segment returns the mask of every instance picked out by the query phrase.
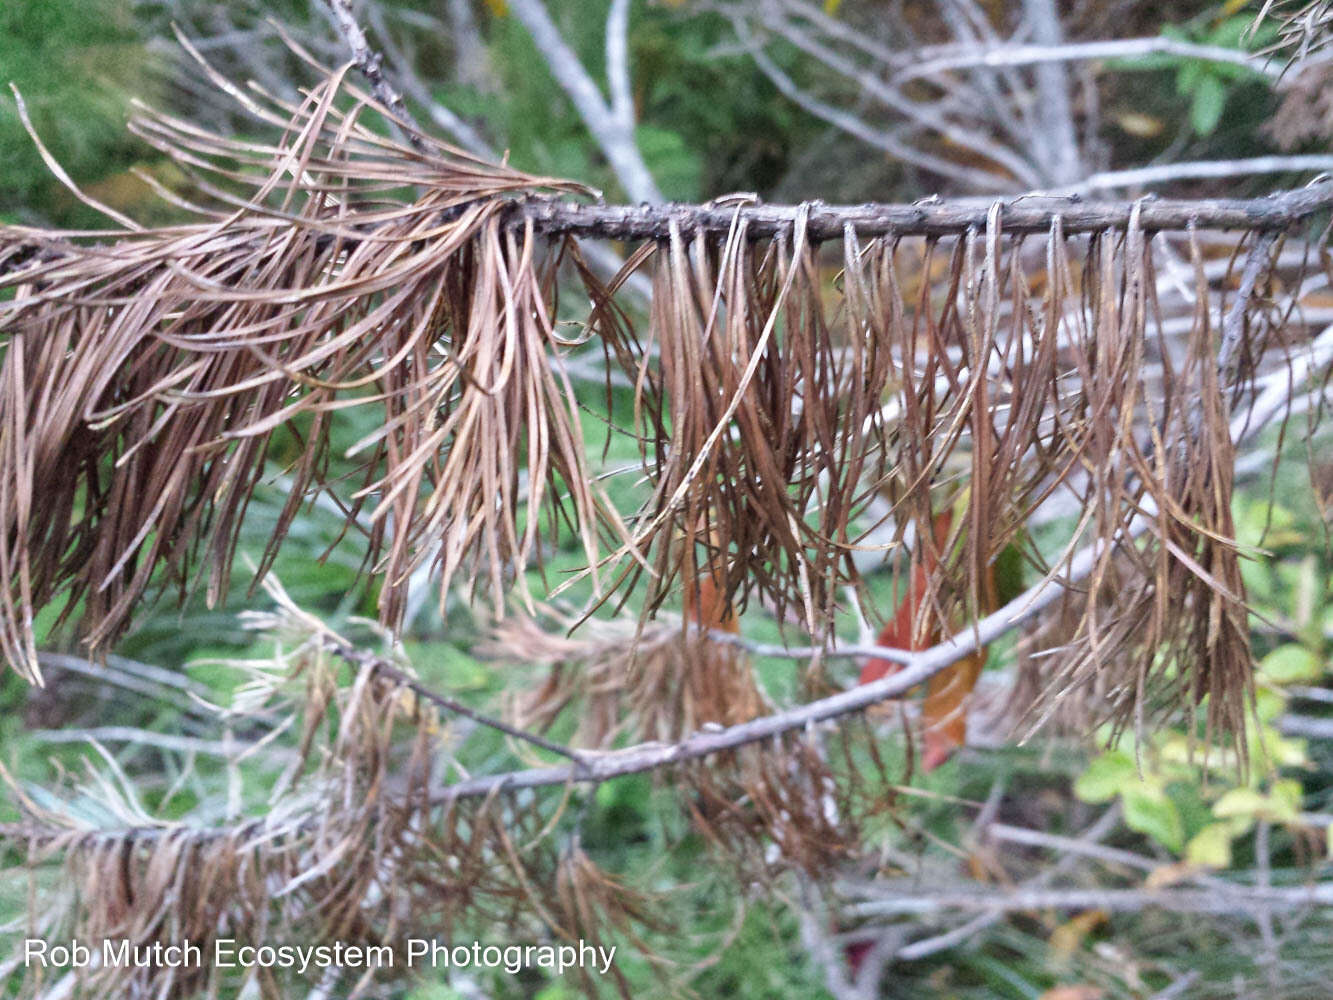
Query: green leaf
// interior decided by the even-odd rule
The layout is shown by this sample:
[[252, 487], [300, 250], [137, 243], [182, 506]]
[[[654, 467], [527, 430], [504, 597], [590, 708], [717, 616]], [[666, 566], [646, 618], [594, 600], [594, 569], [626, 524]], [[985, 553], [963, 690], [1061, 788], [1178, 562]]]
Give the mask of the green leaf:
[[1281, 689], [1270, 684], [1265, 684], [1256, 688], [1255, 697], [1255, 714], [1259, 721], [1266, 724], [1271, 723], [1285, 711], [1289, 699]]
[[1214, 74], [1201, 75], [1193, 89], [1193, 102], [1191, 108], [1191, 125], [1195, 133], [1202, 137], [1209, 136], [1216, 130], [1226, 103], [1227, 94], [1223, 83]]
[[1231, 849], [1232, 831], [1227, 823], [1214, 823], [1206, 826], [1190, 839], [1186, 847], [1185, 856], [1190, 863], [1217, 869], [1228, 868], [1231, 863]]
[[1109, 801], [1127, 787], [1140, 782], [1136, 764], [1128, 753], [1122, 750], [1112, 750], [1104, 753], [1092, 761], [1082, 775], [1075, 781], [1074, 791], [1084, 802], [1096, 803]]
[[1182, 63], [1177, 74], [1176, 87], [1178, 94], [1185, 96], [1194, 92], [1204, 71], [1205, 67], [1201, 60], [1189, 59]]
[[1174, 852], [1182, 851], [1184, 836], [1184, 827], [1178, 808], [1163, 791], [1146, 783], [1141, 783], [1136, 786], [1124, 788], [1122, 796], [1126, 824], [1131, 828], [1150, 837]]
[[1268, 801], [1264, 795], [1250, 788], [1234, 788], [1223, 794], [1213, 805], [1213, 814], [1219, 818], [1237, 817], [1252, 818], [1259, 817], [1266, 809]]
[[1276, 781], [1269, 796], [1273, 814], [1269, 817], [1278, 822], [1295, 822], [1299, 817], [1303, 796], [1301, 783], [1293, 779], [1284, 779]]
[[1306, 647], [1296, 643], [1287, 643], [1267, 654], [1260, 662], [1260, 669], [1273, 683], [1286, 684], [1319, 679], [1323, 673], [1323, 665], [1318, 657]]

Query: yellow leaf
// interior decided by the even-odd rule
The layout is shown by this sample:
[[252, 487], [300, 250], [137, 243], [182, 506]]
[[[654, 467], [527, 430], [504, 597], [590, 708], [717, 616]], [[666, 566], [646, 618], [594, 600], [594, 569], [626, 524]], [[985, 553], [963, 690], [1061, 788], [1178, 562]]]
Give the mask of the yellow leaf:
[[825, 0], [824, 5], [824, 13], [830, 16], [836, 16], [837, 13], [841, 5], [842, 0]]
[[1188, 843], [1186, 849], [1186, 859], [1193, 864], [1214, 869], [1224, 869], [1231, 865], [1231, 829], [1229, 823], [1213, 823], [1202, 828]]
[[506, 0], [485, 0], [486, 6], [493, 15], [497, 17], [503, 17], [507, 16], [507, 4]]
[[1257, 791], [1247, 788], [1234, 788], [1223, 794], [1213, 806], [1213, 813], [1217, 818], [1240, 817], [1254, 817], [1260, 815], [1268, 805], [1267, 799]]
[[1123, 112], [1116, 115], [1114, 119], [1117, 125], [1127, 134], [1140, 138], [1151, 138], [1161, 134], [1165, 127], [1165, 123], [1161, 119], [1139, 112]]
[[1085, 937], [1098, 926], [1108, 919], [1107, 911], [1095, 909], [1083, 912], [1056, 927], [1049, 938], [1048, 945], [1055, 959], [1062, 963], [1067, 962], [1081, 946]]

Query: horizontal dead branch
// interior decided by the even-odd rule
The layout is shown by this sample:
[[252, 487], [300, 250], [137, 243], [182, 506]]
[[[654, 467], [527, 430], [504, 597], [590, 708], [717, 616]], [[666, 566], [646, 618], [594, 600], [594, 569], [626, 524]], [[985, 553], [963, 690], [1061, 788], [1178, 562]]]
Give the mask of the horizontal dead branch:
[[[911, 235], [940, 236], [985, 230], [990, 209], [998, 202], [1000, 228], [1007, 233], [1048, 233], [1057, 219], [1065, 235], [1125, 229], [1137, 207], [1140, 227], [1147, 233], [1193, 229], [1203, 231], [1280, 231], [1333, 206], [1333, 179], [1321, 178], [1305, 187], [1280, 191], [1254, 199], [1157, 199], [1085, 200], [1079, 193], [1065, 196], [1029, 195], [992, 199], [925, 200], [912, 204], [876, 203], [831, 206], [818, 201], [803, 205], [730, 204], [725, 197], [703, 204], [676, 203], [628, 205], [580, 204], [566, 200], [531, 196], [515, 199], [504, 220], [510, 228], [521, 229], [530, 221], [537, 232], [552, 236], [577, 236], [630, 241], [668, 238], [673, 224], [684, 234], [726, 234], [739, 221], [746, 223], [747, 238], [761, 239], [791, 232], [799, 211], [808, 210], [807, 235], [814, 242], [842, 237], [849, 227], [859, 236]], [[50, 262], [66, 255], [63, 238], [46, 237], [26, 244], [11, 243], [0, 257], [0, 277], [36, 262]], [[461, 204], [444, 213], [455, 218], [467, 209]], [[341, 237], [348, 247], [358, 242], [351, 234]], [[1153, 179], [1146, 174], [1138, 183]]]
[[[899, 235], [944, 235], [986, 230], [988, 214], [997, 200], [1001, 204], [1000, 226], [1006, 233], [1047, 233], [1058, 218], [1064, 233], [1084, 233], [1126, 228], [1137, 206], [1140, 226], [1147, 232], [1170, 230], [1282, 230], [1333, 204], [1333, 180], [1323, 179], [1304, 187], [1253, 199], [1170, 199], [1086, 201], [1079, 197], [1022, 196], [983, 201], [976, 199], [899, 204], [825, 205], [819, 202], [810, 203], [807, 231], [812, 240], [840, 238], [849, 226], [860, 236]], [[756, 239], [790, 232], [801, 206], [703, 204], [645, 204], [638, 206], [579, 205], [564, 201], [530, 200], [521, 203], [511, 217], [515, 225], [531, 220], [538, 232], [628, 240], [667, 238], [673, 223], [683, 232], [727, 233], [739, 218], [747, 224], [747, 235]]]

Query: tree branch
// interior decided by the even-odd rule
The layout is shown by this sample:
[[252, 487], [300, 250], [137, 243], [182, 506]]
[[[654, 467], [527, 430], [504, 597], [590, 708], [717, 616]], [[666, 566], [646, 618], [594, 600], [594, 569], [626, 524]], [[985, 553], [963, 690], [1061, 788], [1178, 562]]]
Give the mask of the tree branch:
[[382, 71], [382, 55], [371, 48], [364, 32], [351, 10], [349, 0], [324, 0], [350, 49], [357, 68], [369, 83], [376, 98], [399, 118], [408, 140], [414, 148], [423, 149], [425, 145], [420, 130], [396, 89], [391, 86]]
[[1263, 58], [1230, 48], [1202, 45], [1161, 37], [1150, 37], [1075, 43], [994, 46], [925, 60], [902, 68], [889, 79], [893, 85], [958, 69], [992, 68], [1115, 58], [1130, 59], [1156, 54], [1165, 54], [1241, 66], [1274, 81], [1281, 76], [1281, 68]]
[[[650, 742], [616, 751], [582, 751], [575, 763], [465, 779], [434, 792], [432, 801], [439, 803], [490, 796], [501, 792], [604, 781], [702, 758], [853, 714], [902, 694], [1035, 617], [1091, 572], [1106, 548], [1096, 541], [1069, 559], [1063, 579], [1048, 577], [991, 615], [932, 648], [913, 654], [900, 672], [828, 697], [730, 727], [698, 732], [677, 743]], [[1092, 891], [1086, 903], [1066, 889], [1012, 896], [965, 893], [906, 902], [909, 912], [954, 908], [988, 911], [1056, 906], [1135, 908], [1156, 905], [1178, 912], [1231, 912], [1239, 901], [1262, 902], [1283, 909], [1315, 904], [1333, 905], [1333, 885], [1315, 889], [1272, 889], [1259, 898], [1252, 890], [1234, 890], [1224, 899], [1213, 886], [1202, 892], [1121, 890], [1121, 898], [1110, 900], [1105, 889]], [[1266, 387], [1231, 423], [1232, 440], [1239, 446], [1286, 406], [1296, 391], [1333, 360], [1333, 328], [1328, 326], [1306, 351], [1292, 359], [1290, 373]], [[20, 824], [0, 825], [0, 840], [46, 842], [63, 834]], [[1147, 497], [1121, 534], [1119, 544], [1128, 543], [1146, 531], [1156, 507]], [[252, 820], [239, 826], [197, 831], [197, 838], [232, 837], [262, 827], [263, 820]], [[170, 828], [154, 826], [133, 829], [136, 840], [148, 841], [166, 835]], [[440, 697], [394, 669], [412, 688], [432, 700]], [[519, 731], [512, 735], [531, 742], [532, 734]], [[477, 720], [494, 727], [497, 721], [481, 717]], [[106, 835], [120, 837], [131, 831], [119, 830]]]
[[[1043, 61], [1036, 64], [1035, 75], [1043, 112], [1037, 116], [1042, 139], [1047, 147], [1035, 158], [1044, 163], [1049, 177], [1058, 185], [1073, 184], [1084, 175], [1065, 67], [1061, 62]], [[1053, 0], [1024, 0], [1023, 7], [1038, 43], [1058, 48], [1063, 42], [1063, 32]]]
[[573, 761], [581, 769], [585, 763], [584, 754], [538, 735], [511, 725], [482, 713], [456, 700], [440, 694], [379, 656], [356, 648], [325, 628], [318, 634], [317, 640], [323, 648], [352, 664], [368, 667], [375, 674], [412, 691], [417, 697], [449, 712], [459, 715], [518, 740]]
[[[1225, 230], [1274, 231], [1286, 229], [1333, 205], [1333, 178], [1322, 178], [1306, 186], [1252, 199], [1157, 199], [1084, 201], [1080, 195], [1023, 195], [1001, 199], [969, 199], [897, 204], [828, 205], [817, 201], [808, 204], [808, 237], [815, 242], [841, 238], [849, 225], [859, 236], [961, 235], [971, 229], [985, 230], [989, 208], [999, 200], [1001, 229], [1006, 233], [1048, 233], [1057, 216], [1066, 235], [1126, 228], [1137, 205], [1143, 231]], [[790, 231], [801, 206], [688, 204], [592, 205], [540, 197], [513, 200], [508, 222], [520, 228], [530, 219], [539, 233], [620, 240], [666, 239], [673, 221], [684, 234], [726, 235], [739, 218], [745, 221], [749, 238], [762, 239]], [[77, 252], [68, 237], [23, 227], [0, 227], [0, 275], [6, 285], [23, 283], [22, 272], [31, 265], [44, 266]], [[1287, 157], [1283, 169], [1298, 169], [1305, 160], [1319, 160], [1333, 167], [1333, 157]], [[118, 238], [133, 238], [133, 234], [107, 233]]]
[[1045, 193], [1053, 195], [1070, 195], [1096, 190], [1133, 187], [1197, 179], [1243, 177], [1264, 174], [1309, 171], [1333, 171], [1333, 156], [1322, 154], [1275, 155], [1233, 160], [1177, 162], [1145, 167], [1096, 173], [1073, 185]]
[[[803, 32], [794, 29], [785, 21], [766, 23], [771, 30], [830, 69], [852, 82], [863, 92], [897, 114], [965, 149], [969, 149], [1001, 166], [1022, 184], [1032, 187], [1040, 178], [1031, 162], [1011, 149], [990, 139], [985, 130], [957, 121], [952, 121], [927, 102], [907, 98], [893, 86], [885, 83], [877, 73], [859, 67], [836, 50], [811, 39]], [[756, 41], [751, 41], [752, 56], [761, 51]], [[742, 34], [738, 25], [738, 35], [749, 41], [749, 34]]]
[[951, 890], [894, 896], [866, 901], [849, 906], [847, 912], [856, 916], [875, 916], [924, 914], [953, 909], [975, 912], [1005, 912], [1048, 909], [1099, 909], [1121, 912], [1153, 908], [1176, 913], [1194, 913], [1218, 916], [1248, 915], [1248, 909], [1258, 907], [1287, 912], [1318, 906], [1333, 905], [1333, 884], [1322, 884], [1276, 888], [1254, 888], [1226, 884], [1225, 888], [1211, 886], [1205, 889], [1045, 889]]
[[[1255, 199], [1085, 201], [1077, 196], [1021, 196], [1001, 199], [1000, 225], [1005, 233], [1046, 233], [1058, 215], [1065, 233], [1082, 233], [1125, 228], [1137, 205], [1144, 232], [1193, 228], [1220, 230], [1281, 230], [1333, 205], [1333, 179], [1324, 179], [1308, 186]], [[673, 221], [683, 233], [728, 233], [739, 215], [752, 239], [790, 231], [800, 207], [769, 205], [719, 206], [678, 204], [630, 206], [578, 205], [566, 201], [532, 199], [515, 205], [515, 223], [531, 219], [539, 232], [628, 240], [667, 238]], [[861, 236], [900, 235], [948, 235], [986, 229], [988, 213], [995, 200], [972, 200], [909, 204], [872, 204], [831, 206], [818, 202], [810, 203], [807, 233], [815, 241], [841, 238], [848, 225]]]
[[804, 110], [852, 136], [899, 159], [941, 176], [950, 178], [977, 190], [1011, 190], [1010, 179], [987, 171], [960, 165], [939, 157], [932, 156], [896, 139], [892, 134], [872, 127], [850, 112], [820, 100], [804, 91], [770, 59], [742, 21], [736, 20], [734, 26], [748, 53], [777, 89]]

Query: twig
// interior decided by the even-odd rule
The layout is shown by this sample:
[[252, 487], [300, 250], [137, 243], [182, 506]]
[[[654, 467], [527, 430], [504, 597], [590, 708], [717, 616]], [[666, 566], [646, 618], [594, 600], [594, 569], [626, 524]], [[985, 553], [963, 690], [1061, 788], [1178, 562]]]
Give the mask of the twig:
[[[1059, 841], [1071, 848], [1055, 864], [1041, 872], [1025, 884], [1024, 888], [1043, 886], [1065, 874], [1079, 854], [1102, 848], [1100, 843], [1116, 826], [1119, 819], [1119, 809], [1114, 806], [1104, 811], [1102, 815], [1077, 837], [1058, 837]], [[918, 960], [949, 949], [967, 940], [1003, 919], [1003, 912], [984, 913], [949, 931], [918, 940], [900, 949], [894, 957], [903, 960]], [[997, 824], [986, 824], [987, 832], [1019, 829]]]
[[1005, 45], [928, 59], [902, 68], [889, 79], [891, 83], [898, 84], [952, 70], [987, 67], [992, 68], [1115, 58], [1130, 59], [1156, 54], [1166, 54], [1240, 66], [1276, 81], [1281, 75], [1281, 67], [1273, 65], [1270, 60], [1241, 51], [1220, 46], [1201, 45], [1163, 37], [1149, 37], [1060, 44]]
[[[817, 646], [789, 647], [777, 644], [765, 644], [719, 629], [710, 629], [705, 631], [710, 640], [720, 644], [737, 646], [755, 655], [783, 659], [812, 659], [817, 657], [824, 660], [848, 659], [858, 657], [875, 657], [897, 663], [908, 664], [913, 663], [915, 654], [910, 651], [873, 644], [839, 644], [832, 646]], [[693, 631], [702, 631], [695, 626], [691, 626]]]
[[874, 128], [844, 109], [820, 100], [804, 91], [770, 59], [742, 22], [734, 21], [736, 30], [751, 57], [779, 91], [810, 114], [859, 139], [898, 158], [942, 177], [947, 177], [977, 190], [1003, 191], [1012, 189], [1012, 183], [1008, 178], [982, 170], [960, 165], [939, 157], [933, 156], [895, 138], [891, 133]]
[[1150, 871], [1160, 866], [1159, 861], [1122, 849], [1110, 847], [1082, 838], [1069, 837], [1032, 829], [996, 823], [989, 826], [986, 832], [988, 836], [1008, 842], [1040, 847], [1065, 854], [1082, 855], [1107, 864], [1125, 866], [1144, 871]]
[[1224, 889], [1214, 885], [1204, 889], [1048, 889], [948, 890], [874, 899], [851, 905], [846, 912], [855, 916], [878, 916], [934, 913], [943, 910], [1007, 912], [1054, 908], [1065, 910], [1096, 909], [1123, 912], [1155, 908], [1168, 912], [1205, 914], [1217, 916], [1242, 915], [1251, 907], [1263, 907], [1289, 912], [1312, 907], [1333, 905], [1333, 884], [1321, 884], [1263, 889], [1229, 885]]
[[1261, 234], [1250, 248], [1234, 298], [1223, 320], [1222, 336], [1218, 358], [1218, 372], [1220, 383], [1226, 392], [1235, 386], [1245, 340], [1244, 334], [1246, 314], [1258, 279], [1269, 263], [1273, 246], [1277, 238], [1277, 233], [1272, 231]]
[[[157, 732], [129, 726], [104, 726], [74, 730], [33, 730], [26, 734], [39, 742], [51, 744], [62, 743], [77, 743], [92, 740], [103, 742], [124, 742], [146, 747], [182, 753], [196, 753], [225, 758], [234, 758], [251, 748], [255, 744], [209, 740], [193, 737]], [[279, 756], [283, 756], [282, 751], [274, 751]]]
[[[1272, 907], [1262, 903], [1257, 908], [1255, 919], [1260, 932], [1261, 948], [1257, 963], [1267, 974], [1269, 990], [1276, 994], [1279, 988], [1278, 973], [1279, 948], [1274, 926]], [[1254, 845], [1257, 878], [1256, 885], [1259, 890], [1270, 890], [1272, 886], [1270, 843], [1270, 826], [1267, 820], [1260, 819], [1256, 825]]]
[[1302, 737], [1319, 740], [1333, 740], [1333, 719], [1323, 718], [1292, 714], [1284, 714], [1278, 718], [1277, 727], [1279, 732], [1285, 735]]
[[613, 0], [606, 22], [606, 53], [608, 85], [611, 97], [610, 111], [620, 129], [632, 135], [635, 124], [633, 100], [629, 64], [628, 29], [630, 0]]
[[904, 945], [894, 953], [893, 958], [904, 961], [916, 961], [947, 950], [973, 938], [977, 934], [999, 921], [1000, 915], [993, 913], [984, 913], [948, 931]]
[[1198, 179], [1242, 177], [1274, 173], [1333, 170], [1333, 156], [1318, 154], [1302, 155], [1276, 155], [1230, 160], [1179, 162], [1093, 174], [1077, 184], [1047, 193], [1056, 195], [1076, 193], [1102, 189], [1124, 188]]
[[371, 48], [365, 34], [351, 10], [348, 0], [323, 0], [333, 15], [340, 30], [350, 49], [358, 69], [370, 85], [375, 97], [397, 116], [409, 142], [418, 150], [425, 149], [425, 144], [419, 127], [406, 107], [401, 96], [389, 83], [383, 74], [381, 54]]
[[[1326, 688], [1318, 688], [1306, 686], [1292, 686], [1286, 688], [1287, 693], [1293, 697], [1328, 704], [1333, 704], [1333, 690]], [[1326, 632], [1324, 638], [1333, 638], [1333, 634]], [[1297, 634], [1294, 625], [1291, 635]]]
[[[1075, 183], [1084, 173], [1076, 132], [1065, 66], [1058, 61], [1043, 61], [1036, 64], [1035, 75], [1043, 112], [1036, 118], [1047, 147], [1037, 159], [1050, 161], [1045, 168], [1054, 182], [1059, 185]], [[1038, 43], [1059, 47], [1063, 41], [1063, 34], [1054, 0], [1024, 0], [1023, 7]]]
[[395, 75], [401, 87], [417, 104], [424, 108], [433, 123], [442, 129], [462, 147], [480, 158], [494, 160], [498, 158], [495, 151], [479, 132], [452, 110], [435, 99], [427, 86], [412, 70], [411, 60], [395, 43], [379, 7], [374, 5], [369, 12], [370, 20], [395, 68]]
[[1152, 1000], [1172, 1000], [1185, 994], [1202, 975], [1199, 970], [1195, 969], [1186, 972], [1164, 989], [1153, 995]]
[[570, 760], [580, 767], [584, 766], [585, 756], [580, 752], [482, 713], [456, 700], [440, 694], [398, 668], [388, 661], [368, 651], [357, 649], [331, 632], [325, 631], [317, 635], [317, 640], [324, 649], [353, 664], [369, 667], [374, 673], [412, 691], [420, 698], [446, 710], [504, 734]]
[[[891, 85], [884, 83], [879, 74], [861, 68], [844, 56], [838, 48], [823, 45], [783, 21], [770, 24], [770, 28], [790, 43], [855, 84], [858, 90], [918, 126], [932, 131], [961, 148], [975, 152], [1005, 169], [1022, 185], [1031, 185], [1041, 179], [1029, 159], [1007, 147], [990, 139], [985, 131], [945, 115], [932, 103], [909, 99]], [[738, 24], [738, 36], [751, 43], [751, 53], [757, 60], [762, 50]], [[1080, 173], [1066, 175], [1058, 173], [1051, 178], [1056, 183], [1071, 183]]]

